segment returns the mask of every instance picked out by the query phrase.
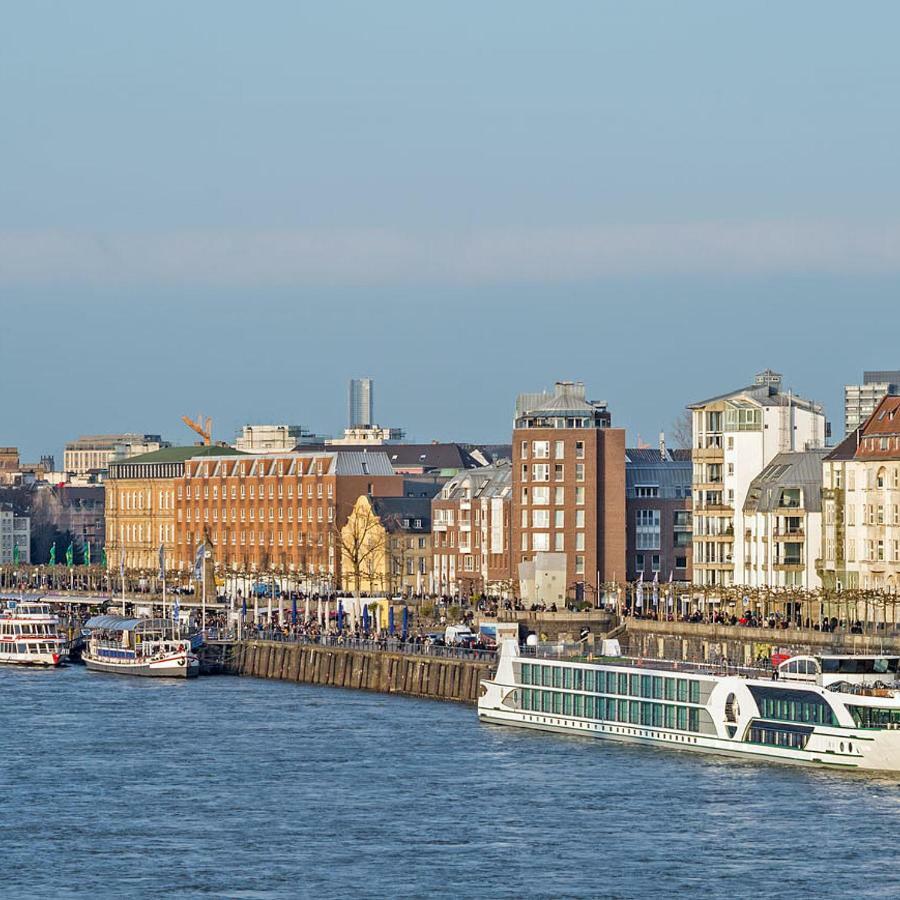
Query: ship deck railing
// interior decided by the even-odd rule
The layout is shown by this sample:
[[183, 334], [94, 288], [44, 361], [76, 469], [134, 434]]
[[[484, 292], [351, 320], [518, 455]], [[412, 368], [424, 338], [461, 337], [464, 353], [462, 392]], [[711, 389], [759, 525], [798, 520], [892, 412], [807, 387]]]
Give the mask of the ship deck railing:
[[642, 668], [674, 672], [719, 676], [737, 676], [754, 679], [772, 678], [772, 667], [748, 666], [739, 666], [724, 660], [697, 662], [642, 657], [606, 656], [594, 653], [582, 644], [558, 644], [525, 646], [519, 649], [519, 657], [574, 663], [587, 663], [599, 665], [628, 668]]

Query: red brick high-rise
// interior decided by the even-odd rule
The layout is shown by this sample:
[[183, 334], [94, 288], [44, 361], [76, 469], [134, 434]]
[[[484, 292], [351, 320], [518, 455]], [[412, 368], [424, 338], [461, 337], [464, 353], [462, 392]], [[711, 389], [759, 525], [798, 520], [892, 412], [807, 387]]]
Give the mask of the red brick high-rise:
[[[581, 593], [588, 602], [596, 601], [598, 583], [626, 579], [625, 464], [625, 430], [611, 428], [611, 417], [604, 403], [586, 400], [584, 385], [576, 382], [557, 382], [553, 393], [525, 394], [518, 397], [513, 435], [512, 556], [514, 578], [519, 576], [519, 563], [536, 561], [537, 554], [564, 554], [566, 595], [572, 599]], [[541, 556], [539, 560], [560, 560], [560, 556]]]

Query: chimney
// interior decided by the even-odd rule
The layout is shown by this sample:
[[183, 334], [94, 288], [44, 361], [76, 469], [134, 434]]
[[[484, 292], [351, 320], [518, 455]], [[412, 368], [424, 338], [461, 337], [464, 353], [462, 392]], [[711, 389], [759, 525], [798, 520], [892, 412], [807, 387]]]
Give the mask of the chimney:
[[666, 460], [667, 456], [666, 446], [665, 439], [665, 435], [664, 431], [660, 431], [659, 436], [659, 447], [660, 455], [662, 460]]

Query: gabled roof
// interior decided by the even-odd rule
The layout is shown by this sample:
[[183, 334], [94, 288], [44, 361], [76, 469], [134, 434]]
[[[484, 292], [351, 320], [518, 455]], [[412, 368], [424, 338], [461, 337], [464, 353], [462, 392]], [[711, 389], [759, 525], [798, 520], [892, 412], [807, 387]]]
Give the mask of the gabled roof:
[[[370, 501], [374, 511], [387, 531], [391, 532], [402, 531], [412, 531], [418, 533], [426, 533], [431, 531], [431, 499], [418, 497], [371, 497]], [[421, 521], [421, 528], [414, 527], [415, 521]], [[403, 524], [404, 520], [410, 521], [408, 527]]]

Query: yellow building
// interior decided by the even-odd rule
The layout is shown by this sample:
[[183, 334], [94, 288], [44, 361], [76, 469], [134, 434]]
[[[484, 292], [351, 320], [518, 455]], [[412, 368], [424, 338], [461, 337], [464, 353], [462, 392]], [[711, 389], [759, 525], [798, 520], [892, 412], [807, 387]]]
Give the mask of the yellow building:
[[106, 488], [106, 545], [107, 563], [110, 571], [118, 572], [123, 555], [126, 570], [143, 570], [151, 575], [159, 570], [159, 546], [165, 546], [167, 571], [175, 570], [177, 562], [175, 547], [175, 483], [184, 477], [184, 464], [187, 459], [204, 456], [234, 455], [238, 452], [230, 448], [194, 446], [162, 449], [110, 465]]
[[373, 497], [365, 495], [359, 497], [341, 533], [343, 590], [372, 595], [421, 594], [429, 589], [431, 569], [431, 499], [426, 497]]

